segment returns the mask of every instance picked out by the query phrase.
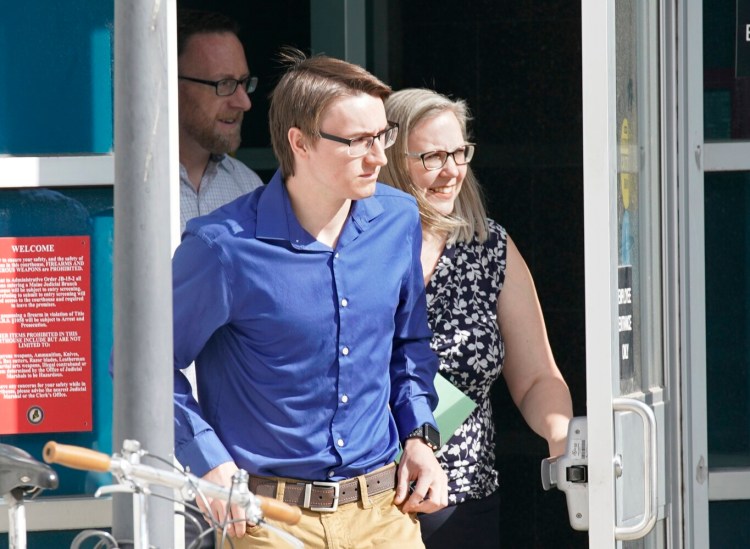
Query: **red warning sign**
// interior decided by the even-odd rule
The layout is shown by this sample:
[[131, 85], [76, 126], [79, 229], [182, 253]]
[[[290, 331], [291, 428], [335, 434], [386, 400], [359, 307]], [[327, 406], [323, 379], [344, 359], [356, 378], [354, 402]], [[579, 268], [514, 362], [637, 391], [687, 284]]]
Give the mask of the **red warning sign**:
[[89, 236], [64, 236], [66, 237], [0, 238], [0, 434], [84, 431], [92, 430], [90, 251]]

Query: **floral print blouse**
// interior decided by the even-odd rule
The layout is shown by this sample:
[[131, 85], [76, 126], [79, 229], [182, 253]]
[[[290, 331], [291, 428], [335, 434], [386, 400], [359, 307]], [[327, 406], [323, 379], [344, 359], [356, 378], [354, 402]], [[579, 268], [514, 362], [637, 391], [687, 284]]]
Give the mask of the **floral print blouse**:
[[482, 244], [475, 238], [470, 242], [446, 246], [426, 289], [429, 323], [433, 333], [431, 347], [440, 357], [440, 373], [476, 402], [477, 406], [470, 416], [453, 434], [441, 433], [445, 444], [436, 455], [449, 478], [449, 505], [472, 499], [480, 499], [489, 495], [498, 488], [498, 476], [495, 468], [495, 430], [490, 399], [491, 386], [501, 373], [504, 356], [504, 345], [497, 323], [497, 299], [505, 280], [507, 237], [506, 230], [490, 218], [488, 239]]

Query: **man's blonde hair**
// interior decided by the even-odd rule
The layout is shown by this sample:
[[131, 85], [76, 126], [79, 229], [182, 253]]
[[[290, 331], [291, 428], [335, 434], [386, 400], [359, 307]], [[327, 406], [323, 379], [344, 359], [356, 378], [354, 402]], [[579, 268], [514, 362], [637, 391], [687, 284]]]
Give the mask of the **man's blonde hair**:
[[269, 112], [269, 123], [272, 146], [280, 167], [284, 179], [294, 175], [294, 158], [288, 139], [288, 130], [293, 127], [299, 128], [303, 133], [314, 141], [320, 138], [319, 129], [320, 119], [332, 102], [338, 98], [365, 93], [384, 100], [391, 94], [391, 88], [360, 66], [324, 55], [307, 56], [302, 52], [294, 48], [284, 48], [280, 55], [280, 62], [288, 68], [272, 93]]

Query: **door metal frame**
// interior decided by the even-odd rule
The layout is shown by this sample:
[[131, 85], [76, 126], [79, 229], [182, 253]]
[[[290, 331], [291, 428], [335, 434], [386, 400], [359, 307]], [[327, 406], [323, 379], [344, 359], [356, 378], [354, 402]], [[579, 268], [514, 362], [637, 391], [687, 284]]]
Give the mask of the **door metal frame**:
[[[617, 215], [615, 198], [617, 170], [616, 146], [615, 69], [615, 33], [614, 0], [582, 0], [582, 95], [583, 105], [584, 245], [585, 261], [587, 416], [588, 420], [589, 546], [593, 548], [612, 547], [615, 539], [615, 482], [613, 458], [614, 434], [612, 415], [612, 402], [620, 382], [613, 377], [610, 365], [617, 362], [619, 348], [614, 344], [617, 309], [615, 301], [617, 285], [616, 231], [591, 229], [605, 227], [616, 227]], [[609, 258], [605, 261], [593, 261], [592, 258]]]
[[709, 547], [707, 460], [705, 303], [704, 211], [703, 174], [700, 164], [703, 140], [703, 117], [702, 0], [687, 0], [677, 6], [676, 67], [677, 96], [676, 102], [682, 115], [677, 117], [677, 174], [679, 186], [678, 198], [678, 238], [680, 274], [680, 310], [681, 370], [684, 374], [681, 379], [683, 415], [682, 431], [683, 465], [682, 485], [683, 493], [683, 541], [686, 547]]
[[679, 136], [678, 109], [682, 97], [678, 80], [680, 74], [676, 39], [680, 36], [677, 6], [675, 2], [661, 2], [660, 13], [660, 41], [661, 47], [660, 92], [662, 109], [661, 126], [662, 148], [662, 232], [664, 324], [663, 343], [666, 397], [670, 404], [669, 414], [665, 419], [665, 492], [667, 521], [666, 526], [670, 549], [680, 549], [693, 546], [685, 543], [683, 528], [684, 505], [683, 496], [683, 447], [682, 434], [685, 426], [679, 422], [683, 415], [683, 387], [681, 342], [684, 330], [681, 324], [682, 297], [681, 290], [680, 242], [679, 189], [680, 172], [678, 144], [682, 142]]

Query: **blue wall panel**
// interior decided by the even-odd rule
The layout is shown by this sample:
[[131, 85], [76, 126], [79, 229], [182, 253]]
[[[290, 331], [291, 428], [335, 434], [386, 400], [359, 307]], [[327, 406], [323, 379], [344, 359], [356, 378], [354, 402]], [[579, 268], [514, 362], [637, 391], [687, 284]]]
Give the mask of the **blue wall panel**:
[[107, 153], [113, 149], [113, 90], [112, 86], [113, 54], [114, 3], [110, 1], [90, 0], [28, 0], [23, 2], [4, 2], [0, 19], [0, 154], [29, 155]]

